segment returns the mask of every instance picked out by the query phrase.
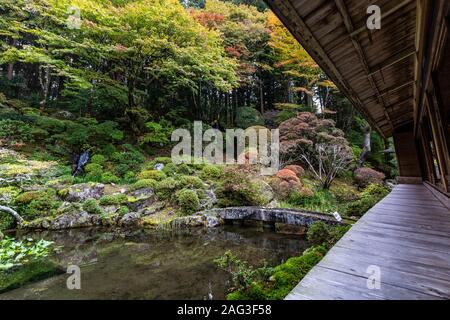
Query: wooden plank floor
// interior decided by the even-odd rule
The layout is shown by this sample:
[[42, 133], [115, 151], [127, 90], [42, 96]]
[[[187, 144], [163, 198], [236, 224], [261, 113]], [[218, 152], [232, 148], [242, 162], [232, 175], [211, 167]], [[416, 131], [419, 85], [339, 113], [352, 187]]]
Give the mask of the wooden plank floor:
[[[352, 228], [307, 275], [285, 299], [290, 300], [307, 300], [314, 299], [327, 300], [408, 299], [450, 299], [450, 211], [423, 185], [399, 185], [384, 199], [361, 218]], [[377, 266], [380, 271], [380, 289], [369, 289], [367, 284], [369, 275], [368, 270], [369, 266]]]

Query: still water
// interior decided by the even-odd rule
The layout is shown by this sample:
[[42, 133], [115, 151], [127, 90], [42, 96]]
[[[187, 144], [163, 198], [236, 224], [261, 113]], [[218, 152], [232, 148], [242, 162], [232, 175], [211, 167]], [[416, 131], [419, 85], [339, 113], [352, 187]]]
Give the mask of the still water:
[[54, 241], [64, 249], [52, 258], [65, 269], [70, 265], [78, 265], [81, 269], [81, 290], [68, 290], [66, 284], [69, 274], [63, 274], [21, 287], [0, 295], [0, 299], [224, 299], [230, 286], [229, 275], [216, 267], [214, 260], [230, 250], [241, 259], [248, 261], [252, 266], [263, 266], [265, 261], [269, 266], [274, 266], [293, 256], [299, 255], [309, 246], [306, 240], [296, 235], [289, 235], [260, 231], [256, 229], [230, 226], [215, 229], [167, 230], [139, 230], [135, 231], [84, 229], [55, 232], [36, 233], [26, 236]]

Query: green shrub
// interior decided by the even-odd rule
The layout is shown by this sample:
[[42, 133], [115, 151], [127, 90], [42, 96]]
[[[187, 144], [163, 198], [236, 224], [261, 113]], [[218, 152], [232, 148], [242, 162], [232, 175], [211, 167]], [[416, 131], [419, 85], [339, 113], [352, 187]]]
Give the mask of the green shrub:
[[91, 214], [93, 214], [100, 215], [104, 213], [103, 209], [100, 206], [98, 201], [94, 199], [87, 199], [83, 204], [83, 209], [87, 212]]
[[227, 253], [222, 258], [215, 260], [219, 267], [226, 271], [231, 273], [234, 290], [227, 295], [227, 300], [232, 300], [236, 299], [243, 300], [283, 300], [289, 293], [303, 278], [323, 257], [327, 251], [325, 247], [318, 246], [307, 249], [300, 257], [293, 257], [289, 259], [284, 263], [272, 268], [268, 268], [265, 266], [261, 268], [255, 269], [234, 256]]
[[120, 178], [119, 178], [115, 175], [114, 174], [109, 172], [106, 172], [101, 175], [100, 183], [101, 182], [107, 184], [113, 183], [116, 184], [120, 182]]
[[31, 141], [32, 137], [31, 133], [32, 129], [27, 123], [20, 121], [5, 119], [7, 120], [0, 120], [0, 142], [7, 145], [13, 145], [17, 143], [22, 143], [26, 142]]
[[131, 146], [125, 144], [125, 145], [121, 146], [126, 150], [122, 152], [116, 152], [112, 154], [111, 158], [115, 165], [115, 170], [120, 177], [131, 171], [138, 171], [141, 165], [145, 160], [145, 156], [140, 152]]
[[147, 143], [151, 145], [162, 146], [160, 145], [165, 145], [169, 144], [172, 132], [174, 128], [170, 122], [163, 119], [158, 122], [150, 122], [146, 123], [147, 132], [142, 139], [141, 143]]
[[52, 134], [61, 133], [65, 131], [66, 129], [66, 124], [64, 121], [49, 117], [41, 116], [37, 116], [36, 119], [36, 125], [40, 128], [45, 130]]
[[161, 171], [155, 170], [145, 170], [147, 171], [142, 171], [138, 176], [139, 179], [152, 179], [158, 181], [160, 181], [166, 178], [167, 177], [165, 173]]
[[360, 217], [363, 215], [379, 202], [383, 198], [391, 191], [387, 187], [379, 184], [369, 184], [364, 190], [361, 194], [361, 198], [355, 201], [348, 204], [345, 209], [345, 215], [350, 216]]
[[216, 193], [218, 201], [217, 203], [219, 207], [251, 206], [264, 206], [268, 204], [268, 200], [264, 194], [264, 190], [267, 186], [263, 183], [259, 184], [251, 181], [248, 172], [242, 171], [238, 168], [230, 168], [225, 171], [216, 188]]
[[16, 198], [15, 202], [19, 209], [18, 211], [22, 214], [25, 219], [30, 220], [43, 216], [50, 216], [55, 214], [57, 208], [60, 206], [61, 202], [57, 200], [56, 194], [56, 190], [50, 188], [37, 191], [31, 191], [23, 193]]
[[196, 192], [192, 190], [188, 189], [183, 189], [178, 192], [177, 192], [176, 196], [177, 202], [183, 212], [183, 213], [190, 214], [194, 213], [199, 210], [200, 206], [200, 203], [199, 198]]
[[183, 175], [177, 178], [180, 183], [181, 187], [185, 188], [196, 189], [205, 189], [206, 187], [205, 183], [199, 178], [195, 176], [191, 176]]
[[155, 189], [158, 183], [156, 180], [152, 179], [141, 179], [143, 180], [139, 180], [133, 184], [130, 188], [132, 191], [147, 188], [151, 188]]
[[128, 184], [135, 183], [137, 180], [135, 172], [129, 171], [123, 175], [123, 182]]
[[313, 223], [308, 229], [307, 234], [307, 239], [311, 244], [316, 245], [322, 245], [330, 249], [350, 228], [350, 226], [346, 225], [329, 226], [321, 221]]
[[289, 119], [296, 117], [296, 116], [298, 112], [297, 110], [292, 110], [286, 109], [279, 112], [276, 117], [276, 123], [279, 124]]
[[289, 197], [287, 202], [292, 205], [304, 209], [313, 211], [326, 213], [327, 212], [335, 211], [339, 209], [338, 203], [332, 194], [329, 190], [318, 190], [314, 191], [312, 195], [308, 194], [303, 195], [302, 192], [293, 192]]
[[91, 181], [95, 181], [100, 182], [102, 177], [103, 171], [103, 169], [101, 165], [94, 163], [88, 163], [85, 168], [86, 174], [86, 178]]
[[257, 110], [253, 108], [249, 107], [240, 107], [242, 108], [237, 108], [236, 112], [236, 116], [235, 125], [240, 128], [246, 129], [252, 126], [263, 125], [264, 125], [264, 120], [260, 112]]
[[194, 172], [193, 168], [188, 165], [184, 163], [181, 164], [177, 166], [177, 171], [179, 174], [188, 175], [192, 174]]
[[178, 181], [173, 178], [170, 177], [158, 182], [156, 186], [156, 195], [162, 200], [166, 200], [171, 198], [175, 191], [179, 188], [180, 184]]
[[156, 164], [160, 163], [166, 165], [170, 163], [173, 163], [171, 157], [157, 157], [151, 161], [153, 167]]
[[328, 227], [324, 222], [320, 221], [314, 223], [308, 228], [307, 233], [307, 239], [311, 244], [316, 245], [321, 245], [327, 242], [330, 236]]
[[101, 197], [99, 201], [100, 205], [106, 206], [107, 205], [117, 205], [124, 204], [128, 202], [128, 199], [126, 195], [124, 194], [116, 194], [114, 195], [105, 195]]
[[224, 168], [214, 165], [206, 165], [201, 169], [200, 178], [201, 178], [205, 180], [213, 181], [219, 179], [222, 175], [224, 170], [222, 169]]
[[166, 164], [162, 170], [166, 175], [167, 176], [173, 176], [177, 174], [177, 165], [171, 162], [171, 163]]
[[125, 206], [123, 206], [119, 208], [118, 212], [119, 216], [123, 217], [125, 215], [130, 212], [129, 208]]

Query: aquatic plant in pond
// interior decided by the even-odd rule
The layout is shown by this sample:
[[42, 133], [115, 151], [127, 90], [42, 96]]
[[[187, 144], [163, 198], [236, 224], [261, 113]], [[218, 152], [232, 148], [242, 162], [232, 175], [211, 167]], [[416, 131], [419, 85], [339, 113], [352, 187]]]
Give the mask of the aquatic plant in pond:
[[0, 241], [0, 271], [8, 270], [14, 267], [23, 265], [32, 261], [47, 257], [53, 250], [53, 242], [44, 240], [43, 239], [36, 241], [29, 239], [18, 241], [10, 237], [6, 237]]

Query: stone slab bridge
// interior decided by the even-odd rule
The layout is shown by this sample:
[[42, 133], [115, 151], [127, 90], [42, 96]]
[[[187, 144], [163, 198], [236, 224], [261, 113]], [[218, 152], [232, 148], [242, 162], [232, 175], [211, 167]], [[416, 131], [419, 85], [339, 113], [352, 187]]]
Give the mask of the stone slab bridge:
[[[313, 269], [287, 298], [294, 299], [450, 299], [450, 76], [450, 0], [374, 0], [369, 3], [378, 7], [368, 8], [368, 1], [352, 0], [265, 0], [269, 6], [340, 90], [384, 139], [393, 138], [399, 169], [398, 186], [387, 198], [366, 214], [328, 254], [318, 266]], [[369, 29], [368, 22], [374, 13], [381, 21], [381, 29]]]

